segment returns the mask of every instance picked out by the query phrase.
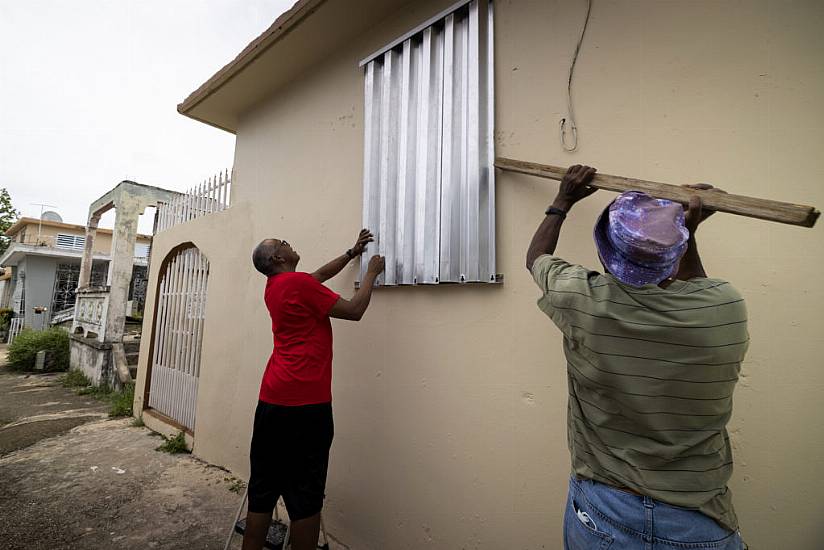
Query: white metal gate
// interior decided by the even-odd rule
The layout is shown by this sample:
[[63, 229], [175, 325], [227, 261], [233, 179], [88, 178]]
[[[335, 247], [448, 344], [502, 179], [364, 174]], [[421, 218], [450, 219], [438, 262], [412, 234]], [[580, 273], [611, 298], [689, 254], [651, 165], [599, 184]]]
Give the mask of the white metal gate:
[[11, 319], [8, 340], [8, 345], [11, 345], [16, 337], [22, 330], [23, 326], [24, 319], [21, 317], [18, 317]]
[[195, 424], [195, 412], [200, 364], [202, 339], [209, 269], [209, 262], [199, 249], [193, 247], [179, 251], [167, 264], [162, 274], [158, 293], [155, 323], [153, 355], [151, 363], [149, 406], [192, 430]]

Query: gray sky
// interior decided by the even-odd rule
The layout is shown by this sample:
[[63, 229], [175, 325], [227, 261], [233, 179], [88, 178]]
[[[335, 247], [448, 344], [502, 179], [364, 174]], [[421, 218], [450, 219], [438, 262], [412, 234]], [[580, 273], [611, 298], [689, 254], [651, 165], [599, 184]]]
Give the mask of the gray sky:
[[[85, 224], [89, 204], [124, 179], [181, 191], [232, 165], [235, 136], [179, 115], [175, 106], [236, 55], [295, 0], [0, 0], [0, 187], [8, 188], [14, 204], [24, 215], [38, 217], [41, 208], [30, 203], [53, 204], [66, 222]], [[150, 216], [141, 217], [140, 231], [151, 231]], [[114, 213], [107, 214], [100, 224], [110, 227]]]

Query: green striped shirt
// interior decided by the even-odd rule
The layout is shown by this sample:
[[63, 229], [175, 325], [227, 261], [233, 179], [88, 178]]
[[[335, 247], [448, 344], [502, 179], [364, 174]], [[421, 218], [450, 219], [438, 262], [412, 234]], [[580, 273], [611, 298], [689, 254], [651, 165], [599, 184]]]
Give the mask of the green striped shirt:
[[709, 277], [675, 282], [665, 289], [654, 285], [635, 287], [622, 284], [612, 276], [600, 274], [546, 254], [535, 261], [531, 273], [543, 293], [537, 304], [563, 332], [568, 378], [568, 438], [573, 474], [633, 490], [672, 505], [699, 510], [732, 531], [739, 526], [727, 484], [732, 472], [732, 452], [726, 427], [732, 413], [732, 395], [748, 345], [747, 316], [743, 297], [727, 282]]

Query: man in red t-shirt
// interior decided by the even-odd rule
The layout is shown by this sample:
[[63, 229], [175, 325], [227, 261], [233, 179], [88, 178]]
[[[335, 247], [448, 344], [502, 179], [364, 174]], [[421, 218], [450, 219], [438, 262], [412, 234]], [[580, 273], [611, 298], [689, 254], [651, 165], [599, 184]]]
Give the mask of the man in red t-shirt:
[[277, 499], [282, 495], [291, 521], [290, 539], [292, 550], [314, 550], [317, 544], [333, 428], [331, 401], [332, 335], [330, 317], [357, 321], [361, 319], [369, 304], [375, 280], [384, 268], [384, 257], [374, 256], [370, 259], [367, 272], [352, 300], [344, 299], [321, 283], [338, 274], [352, 260], [359, 257], [374, 237], [365, 228], [360, 233], [354, 246], [311, 274], [296, 271], [300, 257], [285, 240], [266, 239], [255, 248], [252, 257], [255, 268], [267, 277], [264, 300], [271, 318], [274, 347], [263, 376], [254, 422], [250, 454], [251, 470], [248, 493], [249, 505], [243, 550], [262, 549]]

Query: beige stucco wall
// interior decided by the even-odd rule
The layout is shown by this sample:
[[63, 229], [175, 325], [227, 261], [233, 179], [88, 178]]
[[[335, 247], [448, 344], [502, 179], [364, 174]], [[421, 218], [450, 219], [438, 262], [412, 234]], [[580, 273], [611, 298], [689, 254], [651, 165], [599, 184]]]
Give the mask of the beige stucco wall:
[[[538, 293], [523, 266], [525, 248], [556, 188], [552, 182], [499, 173], [497, 183], [498, 270], [507, 278], [502, 286], [427, 287], [379, 289], [362, 323], [335, 321], [334, 399], [336, 433], [329, 476], [326, 521], [331, 532], [354, 549], [560, 548], [562, 513], [569, 467], [565, 432], [566, 380], [559, 333], [534, 305]], [[565, 110], [566, 75], [585, 8], [584, 1], [499, 1], [496, 10], [496, 142], [499, 155], [558, 164], [590, 163], [604, 172], [678, 183], [709, 181], [739, 194], [824, 205], [820, 148], [824, 142], [824, 37], [824, 7], [816, 2], [721, 2], [597, 1], [577, 69], [575, 96], [581, 142], [576, 154], [561, 152], [557, 124]], [[301, 267], [309, 271], [350, 246], [361, 220], [363, 86], [357, 60], [451, 2], [418, 2], [359, 42], [348, 46], [242, 119], [237, 139], [233, 205], [229, 210], [161, 233], [155, 238], [151, 277], [154, 282], [163, 252], [188, 239], [203, 249], [211, 264], [194, 447], [196, 455], [246, 476], [249, 437], [259, 381], [271, 347], [268, 318], [261, 299], [264, 280], [250, 266], [249, 252], [262, 237], [286, 237], [303, 256]], [[824, 265], [823, 226], [810, 230], [718, 214], [699, 234], [707, 272], [732, 281], [747, 298], [752, 341], [735, 400], [735, 413], [729, 427], [736, 460], [732, 486], [744, 536], [754, 548], [820, 549], [824, 482], [816, 470], [824, 455], [821, 395], [824, 379], [820, 353], [824, 291], [818, 280]], [[574, 261], [597, 267], [590, 231], [596, 215], [612, 195], [603, 191], [575, 208], [565, 225], [558, 252]], [[351, 294], [356, 269], [352, 265], [329, 285], [345, 295]], [[146, 322], [138, 385], [145, 379], [150, 324]]]

